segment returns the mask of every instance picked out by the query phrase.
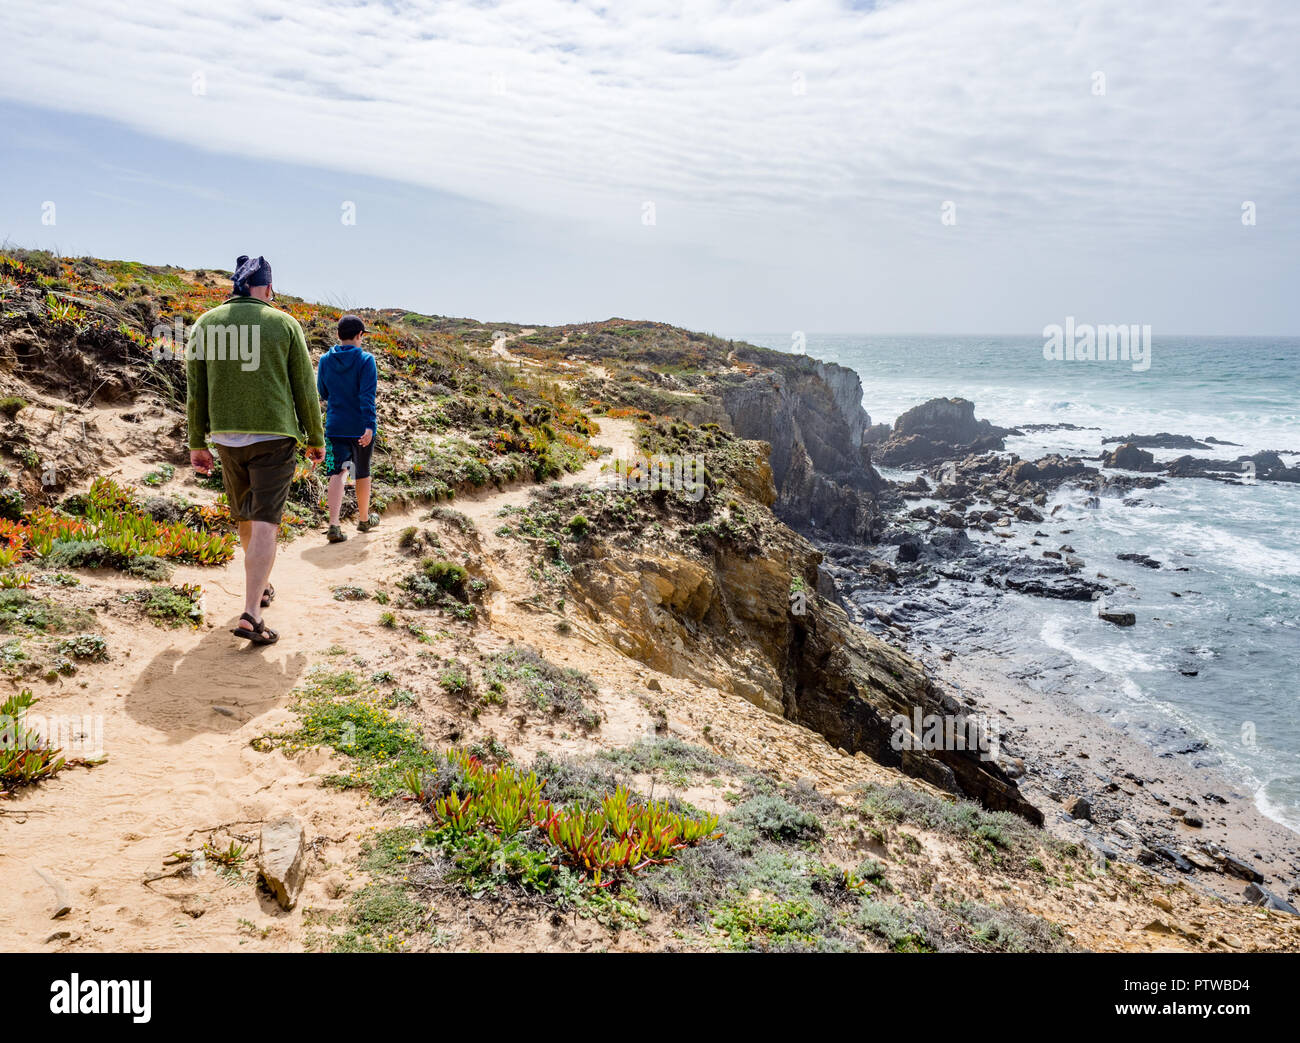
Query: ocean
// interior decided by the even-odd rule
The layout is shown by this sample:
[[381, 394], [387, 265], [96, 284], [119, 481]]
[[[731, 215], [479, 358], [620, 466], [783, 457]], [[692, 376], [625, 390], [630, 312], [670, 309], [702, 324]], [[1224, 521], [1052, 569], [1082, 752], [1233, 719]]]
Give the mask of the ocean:
[[[1108, 600], [1108, 607], [1135, 611], [1138, 625], [1120, 629], [1096, 619], [1092, 605], [1017, 595], [971, 599], [980, 617], [980, 648], [997, 650], [1039, 686], [1054, 686], [1161, 751], [1217, 768], [1267, 816], [1300, 831], [1300, 485], [1283, 483], [1228, 484], [1201, 478], [1176, 478], [1157, 488], [1101, 498], [1100, 507], [1087, 507], [1085, 494], [1065, 487], [1047, 503], [1062, 509], [1041, 525], [1018, 525], [1013, 544], [1036, 556], [1043, 548], [1028, 545], [1035, 529], [1053, 534], [1042, 546], [1068, 543], [1093, 571], [1126, 584]], [[807, 354], [852, 368], [862, 377], [865, 408], [877, 424], [931, 398], [960, 396], [974, 401], [976, 415], [998, 425], [1071, 424], [1088, 430], [1050, 430], [1007, 438], [1007, 450], [1030, 460], [1049, 452], [1096, 457], [1104, 437], [1165, 432], [1239, 443], [1187, 450], [1152, 449], [1157, 461], [1184, 455], [1230, 458], [1263, 450], [1278, 450], [1291, 467], [1300, 463], [1300, 338], [1154, 336], [1148, 370], [1120, 360], [1045, 360], [1042, 336], [806, 335]], [[735, 334], [736, 338], [779, 350], [792, 349], [789, 334]], [[1146, 554], [1163, 564], [1156, 570], [1116, 559], [1118, 553]], [[943, 623], [919, 638], [944, 645]], [[887, 478], [905, 481], [918, 472], [881, 469]]]

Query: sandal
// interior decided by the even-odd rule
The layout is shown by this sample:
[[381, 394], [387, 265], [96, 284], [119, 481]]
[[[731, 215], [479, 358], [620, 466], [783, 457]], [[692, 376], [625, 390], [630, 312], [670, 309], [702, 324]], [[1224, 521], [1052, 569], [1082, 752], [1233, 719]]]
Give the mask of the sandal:
[[367, 533], [378, 527], [380, 520], [378, 514], [371, 513], [367, 518], [358, 522], [357, 527], [358, 531], [362, 533]]
[[263, 645], [274, 644], [278, 639], [278, 633], [266, 626], [264, 622], [256, 620], [248, 613], [242, 613], [240, 619], [242, 621], [248, 621], [251, 625], [250, 629], [237, 626], [231, 631], [234, 635], [249, 640], [252, 644]]
[[268, 584], [263, 593], [260, 601], [261, 607], [268, 607], [274, 601], [276, 594], [274, 587]]

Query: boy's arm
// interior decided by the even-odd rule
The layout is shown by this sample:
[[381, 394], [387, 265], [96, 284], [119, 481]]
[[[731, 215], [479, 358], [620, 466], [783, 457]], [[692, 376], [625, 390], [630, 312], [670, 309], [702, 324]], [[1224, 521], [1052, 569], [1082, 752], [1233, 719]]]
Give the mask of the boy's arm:
[[376, 405], [377, 383], [377, 365], [372, 355], [369, 360], [369, 364], [363, 371], [359, 391], [359, 404], [360, 410], [365, 420], [365, 427], [373, 433], [377, 432], [377, 412]]
[[311, 360], [301, 325], [294, 319], [290, 318], [292, 329], [292, 339], [289, 350], [289, 376], [297, 417], [306, 435], [308, 448], [321, 448], [325, 445], [319, 398], [316, 383], [313, 379]]
[[190, 328], [186, 357], [188, 447], [192, 450], [206, 449], [206, 436], [209, 428], [208, 393], [204, 355], [202, 348], [204, 335], [201, 319]]
[[328, 400], [328, 392], [325, 380], [325, 373], [327, 365], [327, 358], [324, 354], [317, 365], [316, 384], [318, 396], [322, 402]]

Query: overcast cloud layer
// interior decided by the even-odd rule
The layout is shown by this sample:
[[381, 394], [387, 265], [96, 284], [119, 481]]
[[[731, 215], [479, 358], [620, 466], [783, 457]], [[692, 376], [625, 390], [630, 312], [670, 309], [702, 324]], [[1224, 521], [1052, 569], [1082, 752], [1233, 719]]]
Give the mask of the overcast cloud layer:
[[[671, 250], [645, 303], [673, 313], [655, 316], [712, 327], [1021, 330], [1092, 308], [1100, 321], [1151, 321], [1185, 331], [1300, 332], [1300, 312], [1290, 299], [1298, 270], [1300, 138], [1300, 6], [1292, 1], [906, 0], [872, 5], [834, 0], [574, 3], [260, 2], [244, 12], [211, 3], [7, 0], [0, 10], [0, 97], [121, 123], [142, 134], [262, 162], [295, 164], [410, 183], [484, 205], [501, 226], [538, 223], [603, 247], [590, 272], [555, 287], [562, 314], [519, 318], [600, 318], [630, 299], [606, 269], [618, 250]], [[165, 174], [199, 191], [230, 192], [208, 182], [201, 162]], [[508, 316], [510, 279], [482, 303]], [[1241, 223], [1245, 201], [1257, 208], [1256, 226]], [[947, 201], [957, 223], [940, 220]]]

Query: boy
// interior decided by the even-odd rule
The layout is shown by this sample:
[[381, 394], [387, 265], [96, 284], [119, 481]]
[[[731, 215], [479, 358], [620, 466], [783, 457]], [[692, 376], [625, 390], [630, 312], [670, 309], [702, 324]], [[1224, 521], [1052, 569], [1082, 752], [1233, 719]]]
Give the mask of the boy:
[[364, 534], [379, 525], [379, 517], [369, 512], [371, 485], [371, 459], [377, 424], [376, 404], [377, 368], [374, 357], [359, 346], [366, 330], [361, 319], [354, 315], [344, 315], [338, 323], [339, 342], [320, 358], [317, 370], [317, 391], [327, 410], [325, 433], [331, 444], [333, 459], [327, 496], [329, 515], [328, 542], [337, 543], [347, 539], [340, 526], [340, 513], [344, 492], [344, 468], [350, 465], [353, 470], [359, 513], [358, 530]]

